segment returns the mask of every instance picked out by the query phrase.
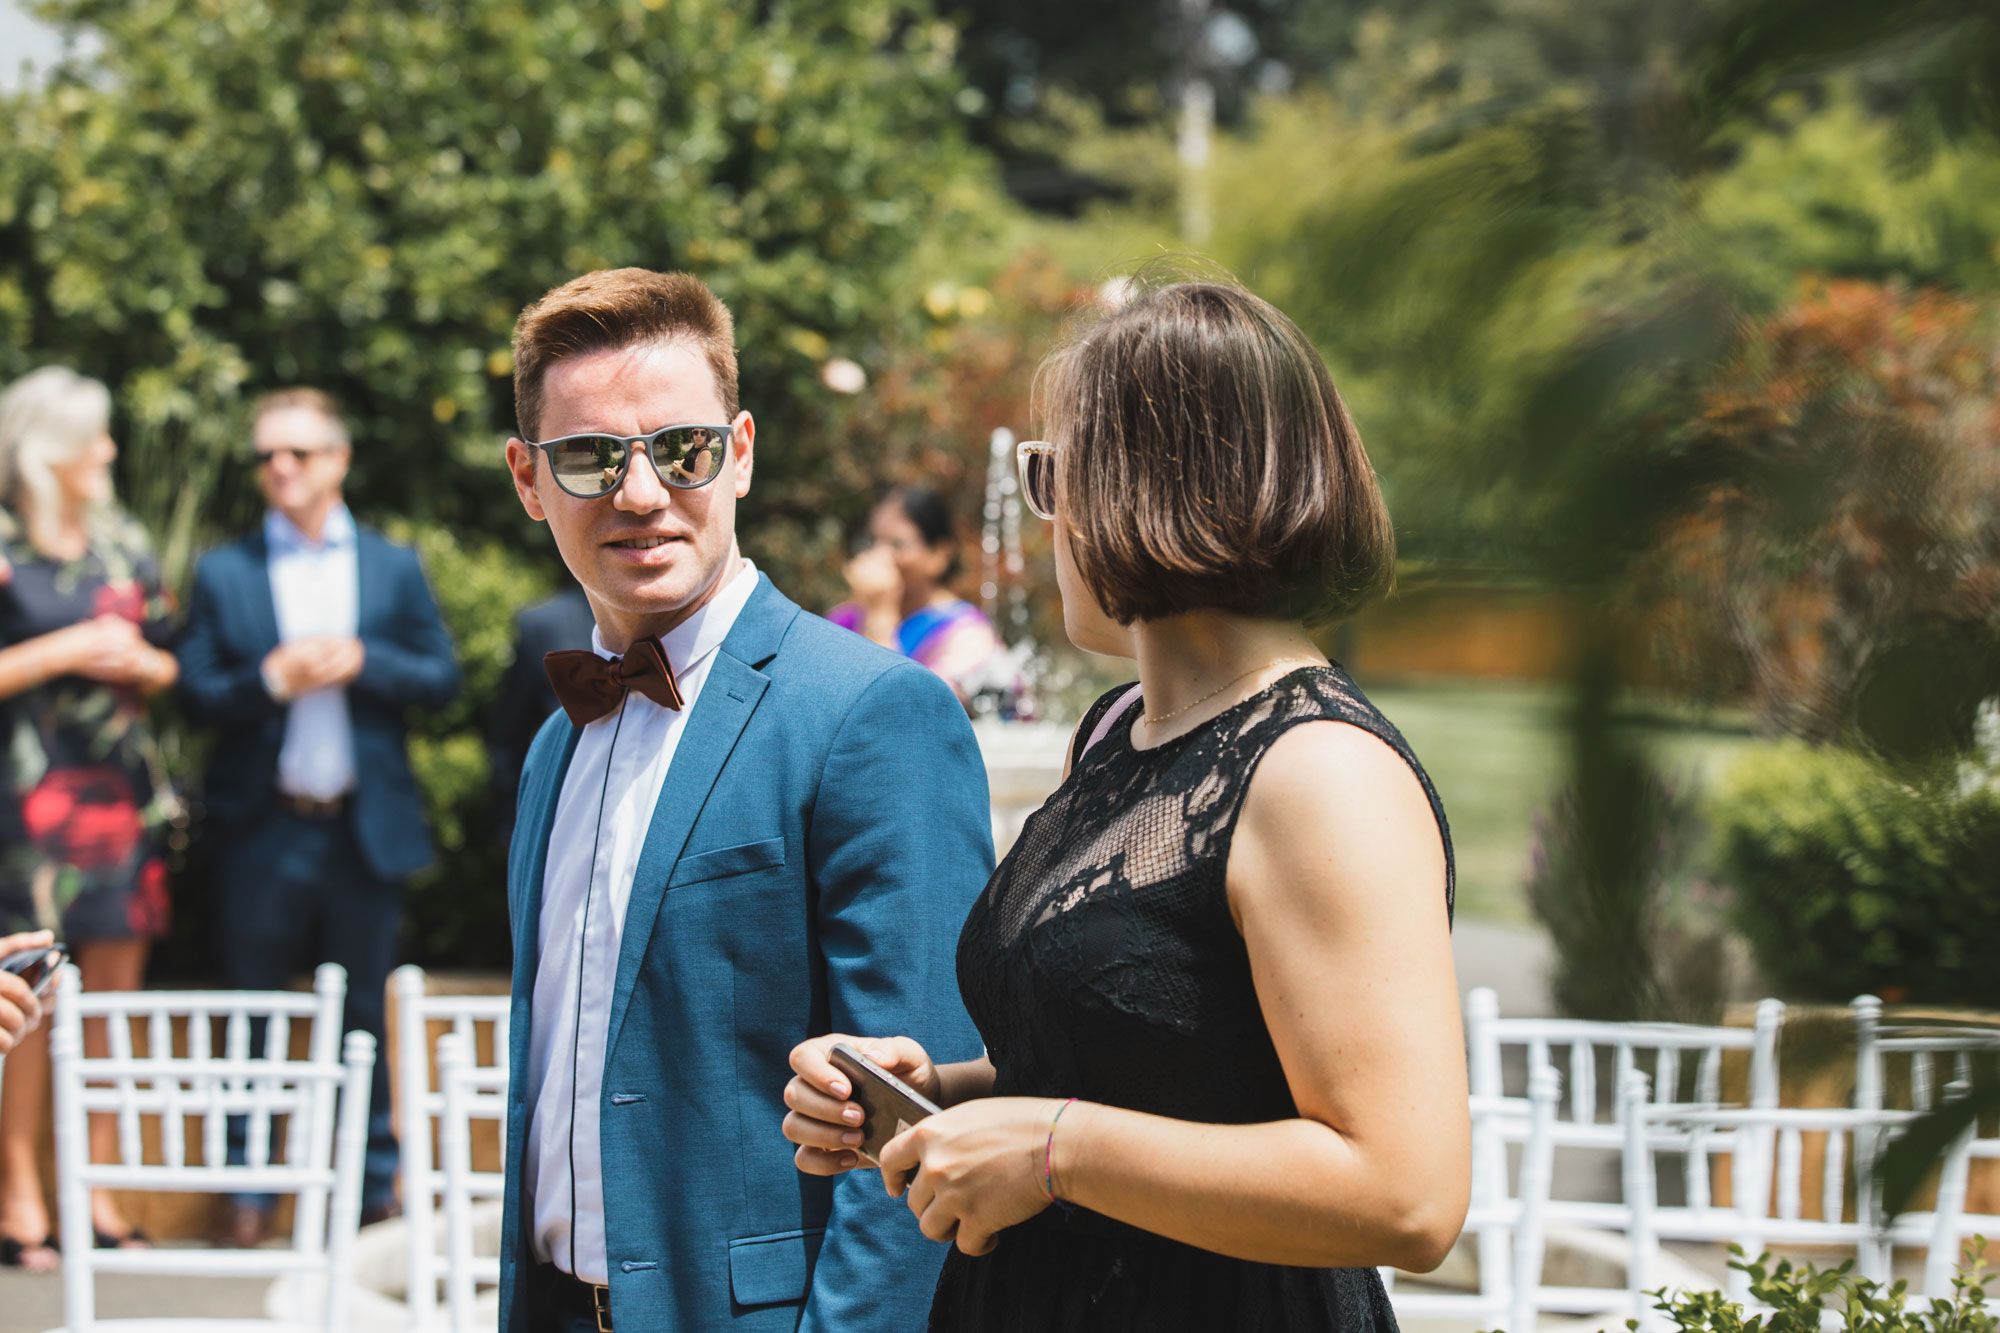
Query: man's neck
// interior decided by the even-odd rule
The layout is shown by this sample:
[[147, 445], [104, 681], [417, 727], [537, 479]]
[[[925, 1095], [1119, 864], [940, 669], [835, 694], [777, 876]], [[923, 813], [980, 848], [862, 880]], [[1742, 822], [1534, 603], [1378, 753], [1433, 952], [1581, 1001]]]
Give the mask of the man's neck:
[[326, 525], [333, 510], [341, 501], [337, 495], [295, 511], [278, 511], [283, 518], [290, 523], [309, 541], [317, 543], [322, 540]]

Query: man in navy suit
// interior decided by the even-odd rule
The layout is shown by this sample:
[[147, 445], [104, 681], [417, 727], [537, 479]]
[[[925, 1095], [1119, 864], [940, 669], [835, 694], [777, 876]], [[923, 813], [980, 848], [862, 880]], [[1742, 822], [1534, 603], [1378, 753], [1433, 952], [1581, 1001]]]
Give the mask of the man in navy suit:
[[[405, 877], [429, 863], [433, 853], [404, 739], [409, 711], [442, 707], [461, 684], [455, 655], [416, 554], [355, 523], [341, 499], [352, 448], [334, 400], [315, 389], [292, 389], [266, 396], [254, 412], [253, 446], [268, 510], [261, 528], [202, 557], [196, 568], [187, 624], [179, 648], [181, 698], [191, 718], [216, 730], [203, 792], [221, 885], [220, 960], [226, 985], [244, 989], [282, 988], [298, 972], [330, 960], [347, 969], [345, 1027], [369, 1032], [383, 1045], [386, 977], [395, 960]], [[375, 1064], [363, 1200], [364, 1219], [396, 1212], [388, 1060]], [[225, 1238], [254, 1245], [266, 1229], [268, 1197], [239, 1196]]]
[[790, 1049], [809, 1034], [917, 1030], [959, 1059], [981, 1049], [957, 996], [954, 941], [993, 860], [985, 773], [964, 710], [930, 671], [799, 609], [741, 556], [735, 508], [751, 487], [755, 424], [739, 406], [730, 313], [692, 276], [626, 269], [578, 277], [525, 310], [514, 332], [517, 437], [506, 450], [520, 502], [550, 533], [595, 614], [592, 649], [548, 657], [562, 707], [539, 732], [523, 771], [508, 883], [515, 952], [501, 1277], [501, 1329], [703, 1333], [719, 1329], [880, 1333], [923, 1328], [942, 1255], [871, 1175], [802, 1176], [779, 1132]]

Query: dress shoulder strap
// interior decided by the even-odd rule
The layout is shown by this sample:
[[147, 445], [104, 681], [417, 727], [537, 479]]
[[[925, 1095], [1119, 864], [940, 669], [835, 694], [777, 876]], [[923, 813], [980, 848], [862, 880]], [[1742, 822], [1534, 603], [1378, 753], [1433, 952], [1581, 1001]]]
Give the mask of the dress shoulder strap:
[[1140, 698], [1141, 688], [1140, 682], [1135, 682], [1120, 691], [1109, 692], [1100, 698], [1086, 718], [1087, 723], [1094, 713], [1096, 719], [1087, 736], [1076, 748], [1072, 756], [1072, 768], [1109, 734], [1118, 721], [1128, 713], [1131, 707]]

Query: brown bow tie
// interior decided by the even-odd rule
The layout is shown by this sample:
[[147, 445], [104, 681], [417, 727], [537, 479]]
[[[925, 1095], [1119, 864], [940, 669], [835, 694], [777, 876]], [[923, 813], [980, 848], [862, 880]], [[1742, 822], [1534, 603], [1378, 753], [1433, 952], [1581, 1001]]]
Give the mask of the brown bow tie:
[[582, 727], [616, 710], [627, 689], [637, 691], [661, 707], [677, 711], [685, 705], [660, 642], [653, 637], [636, 641], [624, 656], [607, 659], [590, 650], [557, 650], [545, 654], [544, 666], [561, 706], [574, 725]]

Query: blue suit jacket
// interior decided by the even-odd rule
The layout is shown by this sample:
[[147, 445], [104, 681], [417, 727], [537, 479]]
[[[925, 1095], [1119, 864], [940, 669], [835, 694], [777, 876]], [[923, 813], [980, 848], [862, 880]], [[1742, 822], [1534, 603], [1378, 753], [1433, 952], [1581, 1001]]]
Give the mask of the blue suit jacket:
[[[364, 646], [364, 668], [347, 689], [355, 759], [354, 829], [369, 869], [383, 879], [399, 879], [428, 864], [434, 854], [406, 750], [406, 714], [412, 707], [439, 709], [456, 697], [461, 679], [455, 655], [416, 554], [367, 528], [356, 527], [358, 634]], [[179, 695], [190, 718], [218, 730], [203, 788], [208, 814], [223, 821], [257, 818], [271, 808], [287, 708], [270, 697], [261, 679], [262, 660], [280, 641], [262, 529], [205, 554], [196, 566], [186, 626], [176, 649], [180, 664]]]
[[[790, 1048], [815, 1033], [911, 1034], [942, 1062], [977, 1057], [981, 1046], [957, 995], [954, 942], [993, 864], [987, 785], [973, 733], [951, 690], [926, 669], [799, 609], [763, 578], [717, 653], [681, 738], [633, 878], [609, 1019], [600, 1128], [613, 1317], [618, 1327], [665, 1333], [729, 1329], [840, 1332], [922, 1329], [943, 1255], [871, 1170], [833, 1179], [799, 1174], [781, 1127]], [[525, 1270], [533, 1264], [531, 1212], [523, 1198], [524, 1144], [535, 1090], [525, 1083], [544, 867], [557, 798], [579, 732], [558, 712], [543, 729], [527, 757], [510, 860], [509, 903], [515, 944], [500, 1329], [529, 1333]]]

